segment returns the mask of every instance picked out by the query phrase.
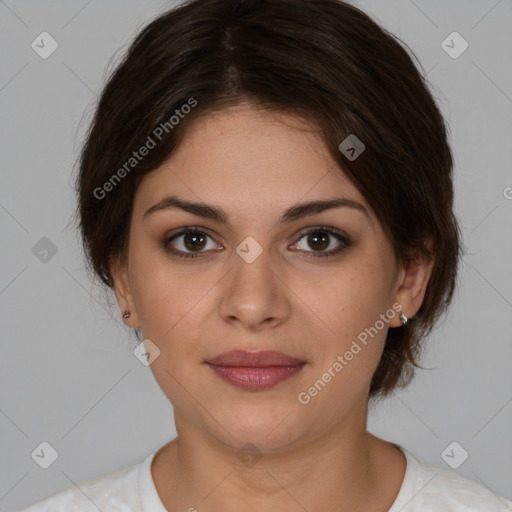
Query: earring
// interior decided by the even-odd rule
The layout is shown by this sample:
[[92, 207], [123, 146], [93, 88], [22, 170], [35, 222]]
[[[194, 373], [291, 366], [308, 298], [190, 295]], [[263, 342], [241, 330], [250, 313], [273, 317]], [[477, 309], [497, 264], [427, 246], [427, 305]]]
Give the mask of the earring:
[[399, 318], [403, 326], [405, 326], [408, 322], [409, 321], [408, 317], [404, 314], [402, 314], [404, 313], [400, 314]]
[[130, 310], [127, 309], [124, 313], [123, 315], [123, 319], [124, 318], [126, 319], [130, 317]]

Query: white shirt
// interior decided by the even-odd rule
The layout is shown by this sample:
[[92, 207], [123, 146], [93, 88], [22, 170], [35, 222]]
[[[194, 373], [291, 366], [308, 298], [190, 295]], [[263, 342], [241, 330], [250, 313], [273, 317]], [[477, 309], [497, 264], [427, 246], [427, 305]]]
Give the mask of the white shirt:
[[[493, 492], [486, 487], [457, 473], [451, 469], [438, 467], [427, 463], [419, 462], [407, 449], [395, 444], [405, 454], [407, 461], [406, 470], [403, 482], [395, 501], [388, 512], [512, 512], [512, 502], [504, 497]], [[141, 462], [101, 477], [78, 484], [79, 489], [73, 486], [17, 512], [101, 512], [168, 512], [162, 503], [156, 490], [151, 473], [151, 463], [156, 451], [149, 455]]]

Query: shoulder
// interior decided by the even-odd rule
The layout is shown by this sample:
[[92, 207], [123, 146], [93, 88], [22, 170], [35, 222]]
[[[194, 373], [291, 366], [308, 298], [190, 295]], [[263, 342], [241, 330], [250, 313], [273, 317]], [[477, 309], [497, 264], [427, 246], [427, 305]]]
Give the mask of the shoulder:
[[138, 474], [143, 461], [97, 478], [86, 480], [63, 490], [16, 512], [96, 512], [100, 510], [104, 512], [137, 511], [142, 510], [138, 485]]
[[440, 512], [464, 510], [468, 512], [473, 511], [481, 511], [512, 512], [512, 502], [483, 485], [452, 470], [425, 463], [420, 463], [420, 470], [423, 499], [426, 503], [431, 503], [436, 506], [435, 510]]
[[395, 509], [404, 512], [421, 512], [426, 511], [447, 512], [479, 512], [483, 511], [490, 512], [512, 512], [512, 501], [494, 492], [485, 486], [460, 474], [453, 470], [417, 460], [410, 452], [400, 447], [406, 456], [408, 465], [402, 488], [390, 512], [394, 512], [396, 504], [401, 506]]

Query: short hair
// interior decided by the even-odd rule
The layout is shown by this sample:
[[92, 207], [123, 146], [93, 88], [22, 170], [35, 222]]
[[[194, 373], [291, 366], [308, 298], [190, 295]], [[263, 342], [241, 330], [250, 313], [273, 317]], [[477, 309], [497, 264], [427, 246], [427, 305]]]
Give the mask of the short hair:
[[[331, 156], [367, 201], [392, 244], [397, 264], [421, 254], [435, 261], [422, 306], [412, 320], [403, 327], [389, 329], [381, 359], [371, 381], [369, 397], [383, 397], [398, 387], [405, 387], [413, 377], [422, 345], [421, 340], [428, 335], [451, 301], [455, 289], [460, 253], [460, 232], [453, 210], [452, 155], [448, 140], [448, 129], [423, 76], [417, 69], [404, 44], [359, 9], [340, 0], [190, 0], [158, 16], [139, 32], [103, 88], [80, 155], [76, 187], [78, 197], [77, 214], [88, 269], [109, 288], [114, 287], [109, 265], [115, 256], [125, 262], [134, 195], [142, 178], [163, 164], [182, 140], [189, 125], [199, 117], [247, 102], [256, 107], [296, 115], [310, 122], [319, 131]], [[366, 147], [357, 158], [347, 158], [339, 144], [354, 134]], [[149, 148], [150, 140], [155, 143], [143, 158], [136, 159], [132, 153], [145, 145]]]

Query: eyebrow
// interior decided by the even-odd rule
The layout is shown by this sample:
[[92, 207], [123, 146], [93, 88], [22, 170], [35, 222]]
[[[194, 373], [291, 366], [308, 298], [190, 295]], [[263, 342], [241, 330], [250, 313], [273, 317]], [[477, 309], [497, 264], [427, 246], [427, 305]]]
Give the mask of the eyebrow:
[[[203, 218], [213, 220], [225, 225], [229, 225], [229, 218], [226, 212], [215, 206], [204, 203], [187, 201], [174, 196], [166, 196], [143, 213], [143, 220], [149, 215], [156, 212], [172, 208], [178, 208]], [[351, 208], [360, 211], [369, 217], [368, 211], [362, 204], [344, 197], [339, 197], [323, 200], [319, 200], [307, 202], [295, 205], [286, 210], [282, 215], [280, 220], [280, 224], [293, 221], [334, 208], [345, 207]]]

